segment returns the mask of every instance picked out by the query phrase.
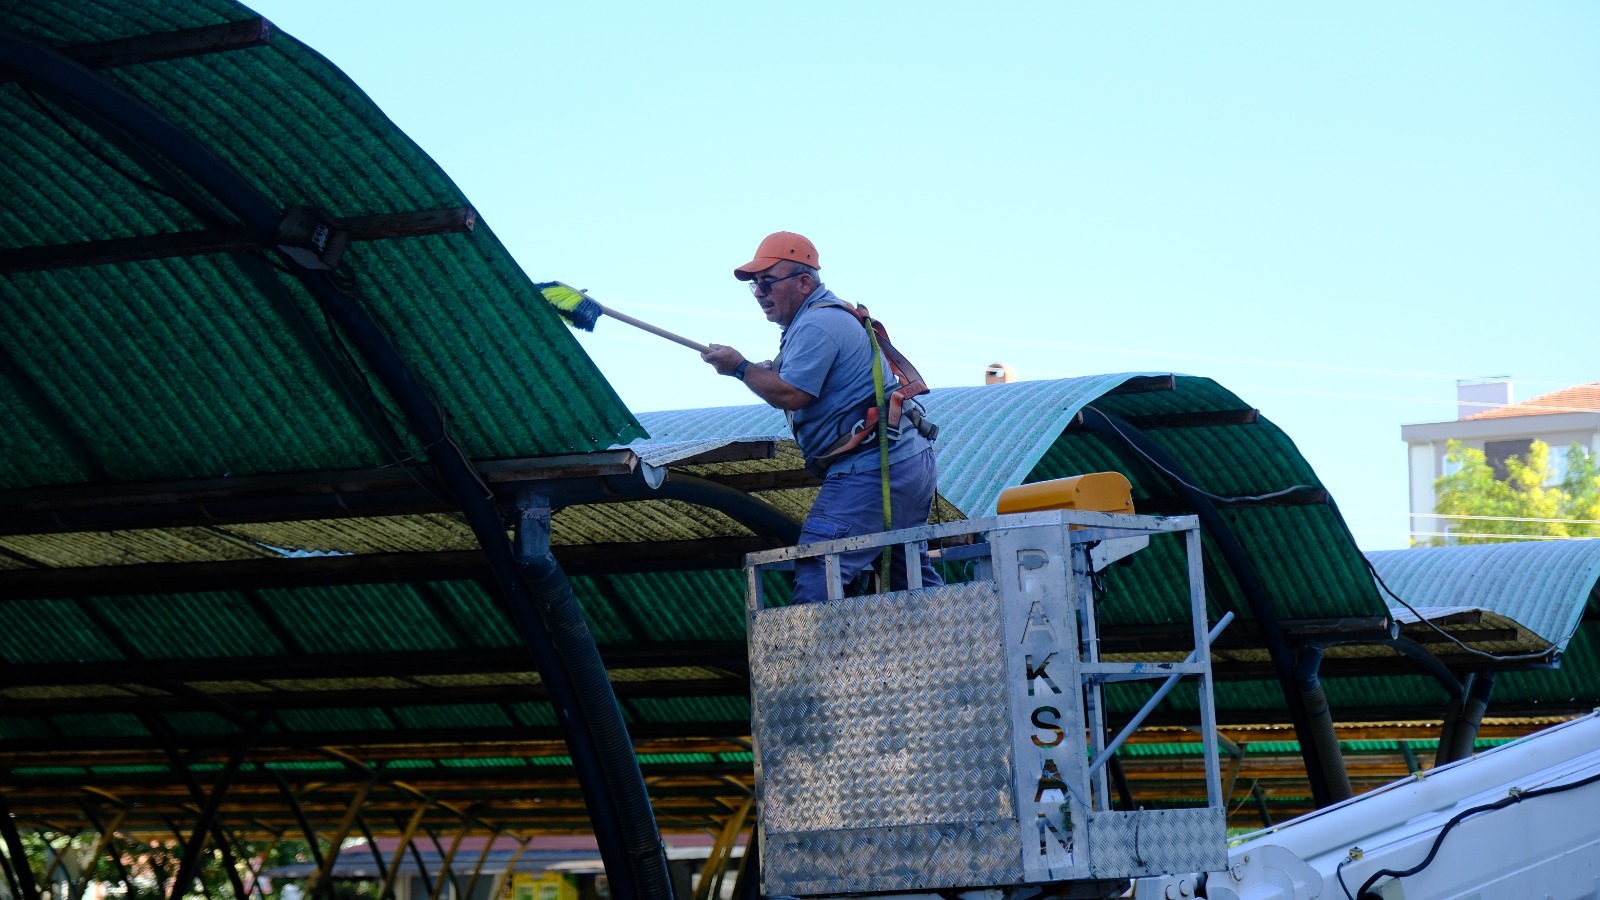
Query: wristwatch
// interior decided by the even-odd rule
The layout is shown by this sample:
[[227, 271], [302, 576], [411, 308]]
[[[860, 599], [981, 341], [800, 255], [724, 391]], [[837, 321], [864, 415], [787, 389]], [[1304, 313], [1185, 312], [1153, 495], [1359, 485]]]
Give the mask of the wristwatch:
[[731, 374], [737, 379], [743, 381], [745, 378], [745, 372], [749, 365], [748, 360], [744, 360], [739, 364]]

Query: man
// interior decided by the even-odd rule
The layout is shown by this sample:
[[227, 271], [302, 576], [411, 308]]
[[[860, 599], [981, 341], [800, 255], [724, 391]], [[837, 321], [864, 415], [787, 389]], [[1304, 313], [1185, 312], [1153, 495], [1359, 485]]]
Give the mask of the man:
[[[855, 448], [828, 459], [828, 452], [875, 403], [872, 342], [861, 322], [820, 280], [818, 252], [808, 238], [789, 232], [776, 232], [761, 242], [753, 259], [733, 270], [737, 279], [746, 281], [767, 319], [781, 327], [778, 357], [767, 363], [751, 363], [735, 348], [715, 344], [701, 357], [721, 374], [738, 378], [763, 401], [786, 412], [797, 443], [812, 470], [826, 469], [823, 485], [801, 530], [800, 545], [883, 531], [882, 476], [878, 441], [874, 433]], [[928, 523], [937, 479], [933, 443], [906, 422], [889, 447], [890, 526], [896, 530]], [[805, 603], [826, 599], [825, 571], [820, 557], [797, 562], [794, 602]], [[869, 549], [840, 555], [841, 575], [847, 585], [882, 552]], [[904, 589], [904, 554], [894, 553], [890, 589]], [[923, 585], [942, 584], [923, 550], [921, 568]], [[899, 387], [886, 360], [881, 361], [886, 393]]]

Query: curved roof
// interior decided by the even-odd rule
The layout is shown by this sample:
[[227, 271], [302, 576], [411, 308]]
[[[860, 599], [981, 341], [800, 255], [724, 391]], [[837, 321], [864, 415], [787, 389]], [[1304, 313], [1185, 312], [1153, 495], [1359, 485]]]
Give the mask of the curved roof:
[[1417, 611], [1431, 618], [1457, 611], [1484, 610], [1509, 618], [1564, 650], [1577, 628], [1600, 577], [1600, 539], [1583, 540], [1508, 542], [1367, 553], [1383, 583], [1412, 608], [1386, 596], [1398, 617], [1415, 621]]
[[[1217, 504], [1264, 578], [1283, 618], [1388, 617], [1350, 535], [1313, 471], [1284, 433], [1229, 391], [1207, 378], [1145, 373], [1120, 373], [1061, 380], [936, 389], [922, 399], [930, 418], [938, 424], [939, 487], [943, 514], [975, 517], [993, 514], [1000, 492], [1009, 486], [1095, 471], [1118, 470], [1129, 476], [1137, 510], [1153, 512], [1176, 511], [1182, 502], [1160, 467], [1120, 442], [1084, 427], [1083, 412], [1098, 409], [1116, 416], [1127, 430], [1144, 433], [1187, 466], [1186, 479], [1218, 496], [1253, 498], [1296, 487], [1291, 495]], [[773, 460], [709, 466], [700, 471], [714, 478], [757, 469], [795, 473], [802, 466], [779, 413], [763, 405], [639, 414], [652, 437], [629, 445], [643, 460], [664, 459], [686, 447], [701, 451], [748, 442], [771, 442], [775, 448]], [[1144, 583], [1137, 589], [1148, 609], [1124, 611], [1129, 620], [1174, 621], [1182, 618], [1182, 599], [1168, 586]], [[1249, 608], [1233, 575], [1219, 570], [1211, 592], [1214, 604], [1249, 617]], [[1166, 559], [1117, 570], [1113, 579], [1132, 578], [1131, 572], [1161, 569]], [[754, 493], [777, 502], [791, 487]]]
[[[0, 488], [241, 476], [280, 472], [401, 465], [428, 456], [365, 361], [359, 361], [298, 280], [283, 273], [274, 252], [186, 174], [183, 164], [89, 111], [53, 83], [17, 74], [0, 88], [0, 304], [0, 401], [13, 415], [0, 437]], [[10, 2], [0, 9], [0, 35], [56, 60], [99, 92], [192, 135], [278, 208], [315, 207], [351, 236], [338, 270], [396, 343], [416, 375], [452, 414], [453, 437], [473, 457], [510, 457], [593, 450], [643, 433], [557, 317], [451, 180], [342, 73], [313, 51], [229, 0], [55, 2]]]

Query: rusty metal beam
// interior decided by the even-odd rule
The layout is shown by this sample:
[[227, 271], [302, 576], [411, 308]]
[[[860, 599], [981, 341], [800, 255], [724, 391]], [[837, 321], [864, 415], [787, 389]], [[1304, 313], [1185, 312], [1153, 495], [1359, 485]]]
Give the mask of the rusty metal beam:
[[[212, 228], [212, 229], [0, 250], [0, 274], [87, 267], [130, 262], [272, 249], [276, 244], [261, 239], [251, 228]], [[335, 219], [335, 228], [346, 232], [351, 242], [471, 232], [476, 222], [476, 212], [469, 208], [444, 209]]]

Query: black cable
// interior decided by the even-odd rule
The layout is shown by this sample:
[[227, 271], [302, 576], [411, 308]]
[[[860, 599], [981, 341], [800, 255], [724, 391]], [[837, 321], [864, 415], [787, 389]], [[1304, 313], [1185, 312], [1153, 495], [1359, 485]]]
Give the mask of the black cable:
[[1336, 866], [1336, 876], [1342, 890], [1348, 900], [1354, 900], [1343, 878], [1343, 868], [1348, 864], [1353, 861], [1353, 857], [1348, 855]]
[[[1383, 580], [1369, 559], [1362, 553], [1364, 564], [1378, 585], [1393, 599], [1417, 616], [1418, 620], [1465, 652], [1479, 657], [1499, 661], [1516, 661], [1542, 659], [1559, 646], [1561, 641], [1551, 642], [1542, 650], [1533, 653], [1500, 655], [1470, 647], [1423, 616], [1410, 604], [1393, 591]], [[1312, 485], [1297, 485], [1269, 493], [1245, 496], [1228, 496], [1215, 494], [1187, 482], [1138, 448], [1133, 447], [1146, 461], [1166, 475], [1193, 491], [1221, 504], [1257, 501], [1285, 496], [1317, 488]], [[1108, 424], [1120, 435], [1127, 439], [1119, 427], [1108, 419]], [[1090, 405], [1089, 410], [1099, 411]], [[1570, 639], [1571, 632], [1563, 640]]]
[[[1299, 484], [1279, 490], [1261, 494], [1228, 496], [1213, 493], [1187, 482], [1141, 449], [1134, 446], [1135, 450], [1151, 465], [1175, 481], [1217, 503], [1225, 505], [1233, 503], [1262, 501], [1291, 495], [1307, 491], [1321, 490], [1315, 485]], [[1085, 409], [1096, 412], [1106, 418], [1107, 424], [1131, 446], [1133, 444], [1111, 418], [1093, 406], [1086, 406]]]
[[64, 133], [90, 155], [115, 172], [138, 187], [167, 198], [182, 205], [183, 201], [172, 193], [155, 184], [123, 168], [68, 127], [62, 119], [30, 88], [24, 82], [22, 89], [36, 107]]
[[1560, 641], [1549, 642], [1541, 651], [1519, 654], [1496, 654], [1472, 648], [1425, 617], [1384, 582], [1371, 561], [1363, 555], [1366, 567], [1376, 582], [1388, 595], [1418, 618], [1419, 622], [1427, 626], [1468, 654], [1496, 661], [1515, 661], [1544, 659], [1557, 649], [1561, 643], [1571, 638], [1576, 633], [1576, 626]]
[[1600, 772], [1579, 780], [1558, 786], [1527, 791], [1513, 790], [1505, 797], [1495, 802], [1466, 810], [1456, 815], [1439, 830], [1426, 857], [1416, 865], [1405, 870], [1381, 869], [1368, 878], [1358, 890], [1356, 900], [1383, 900], [1379, 895], [1369, 890], [1376, 881], [1385, 876], [1401, 878], [1416, 874], [1432, 863], [1446, 835], [1458, 824], [1470, 816], [1507, 807], [1525, 800], [1568, 791], [1600, 781]]

